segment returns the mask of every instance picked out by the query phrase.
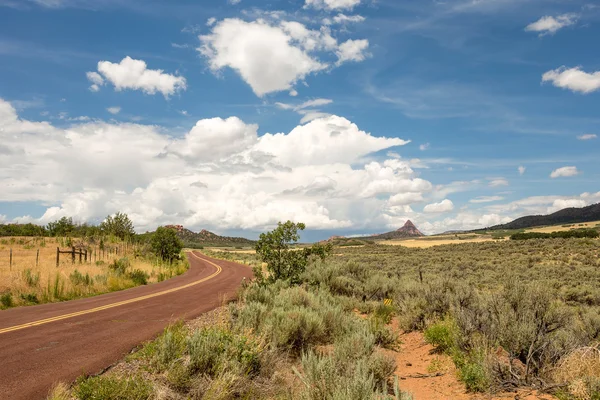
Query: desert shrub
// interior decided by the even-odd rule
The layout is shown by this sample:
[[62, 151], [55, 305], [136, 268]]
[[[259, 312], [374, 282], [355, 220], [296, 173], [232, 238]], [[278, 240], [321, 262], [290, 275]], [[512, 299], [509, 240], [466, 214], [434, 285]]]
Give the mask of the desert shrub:
[[147, 285], [149, 277], [149, 275], [145, 272], [139, 269], [135, 269], [135, 270], [129, 272], [127, 275], [136, 285]]
[[33, 304], [39, 304], [40, 302], [37, 296], [37, 294], [33, 293], [22, 293], [20, 296], [22, 300], [26, 303]]
[[28, 287], [37, 287], [39, 283], [40, 279], [40, 272], [38, 272], [34, 274], [31, 269], [28, 268], [23, 271], [23, 278]]
[[76, 286], [79, 285], [83, 285], [88, 286], [92, 284], [93, 284], [93, 278], [91, 278], [87, 272], [84, 276], [80, 271], [76, 270], [69, 275], [69, 278], [72, 284]]
[[436, 347], [436, 350], [443, 352], [448, 352], [454, 349], [457, 345], [456, 343], [459, 332], [455, 321], [448, 317], [447, 319], [437, 322], [425, 329], [424, 336], [426, 341]]
[[129, 268], [130, 264], [129, 260], [126, 258], [115, 259], [109, 266], [109, 269], [115, 274], [118, 276], [125, 275], [126, 273], [127, 268]]
[[320, 356], [310, 352], [303, 355], [301, 360], [302, 368], [304, 373], [302, 374], [295, 370], [295, 372], [304, 385], [304, 389], [298, 397], [301, 399], [314, 400], [328, 400], [332, 399], [339, 400], [346, 399], [350, 400], [371, 399], [376, 388], [373, 374], [369, 372], [367, 364], [362, 360], [353, 364], [351, 367], [343, 371], [339, 369], [335, 359], [330, 356]]
[[140, 376], [127, 377], [123, 378], [114, 376], [99, 376], [95, 377], [84, 378], [77, 381], [73, 390], [75, 397], [80, 400], [142, 400], [149, 399], [152, 394], [152, 386], [148, 381]]
[[9, 292], [1, 294], [0, 297], [0, 306], [4, 309], [12, 307], [14, 304], [12, 294]]
[[368, 360], [368, 367], [369, 371], [373, 376], [376, 386], [381, 388], [385, 387], [390, 377], [394, 374], [396, 367], [396, 363], [393, 357], [385, 354], [379, 351], [372, 353]]

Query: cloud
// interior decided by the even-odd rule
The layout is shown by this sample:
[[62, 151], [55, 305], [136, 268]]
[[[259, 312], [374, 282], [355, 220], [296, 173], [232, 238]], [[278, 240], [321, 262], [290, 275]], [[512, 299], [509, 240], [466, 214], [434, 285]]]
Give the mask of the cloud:
[[360, 4], [361, 0], [305, 0], [305, 8], [314, 7], [312, 8], [321, 9], [333, 10], [344, 9], [351, 9]]
[[337, 24], [356, 23], [364, 22], [366, 18], [360, 15], [354, 15], [348, 16], [344, 14], [341, 13], [333, 17], [333, 22]]
[[519, 166], [518, 169], [519, 175], [523, 176], [526, 171], [526, 167], [522, 166]]
[[107, 111], [112, 114], [115, 115], [121, 112], [121, 107], [115, 106], [113, 107], [111, 107], [107, 108]]
[[320, 62], [306, 53], [302, 48], [292, 45], [292, 37], [280, 27], [270, 25], [264, 21], [246, 22], [239, 19], [225, 19], [216, 25], [211, 34], [200, 36], [202, 46], [197, 50], [209, 60], [210, 67], [214, 72], [226, 67], [234, 69], [252, 88], [256, 95], [262, 96], [268, 93], [285, 90], [290, 90], [297, 81], [305, 78], [308, 74], [323, 70], [328, 66]]
[[547, 208], [547, 213], [553, 213], [560, 210], [567, 208], [579, 208], [584, 207], [588, 204], [585, 200], [581, 199], [556, 199], [551, 206]]
[[214, 17], [212, 17], [208, 19], [206, 23], [206, 26], [212, 26], [216, 23], [217, 19]]
[[334, 100], [321, 98], [316, 98], [318, 99], [309, 100], [302, 103], [298, 105], [294, 105], [286, 103], [276, 102], [275, 105], [279, 108], [285, 110], [292, 110], [303, 116], [300, 122], [303, 124], [319, 118], [329, 117], [331, 114], [323, 112], [319, 110], [313, 108], [331, 104]]
[[425, 151], [429, 149], [430, 147], [430, 143], [424, 143], [426, 144], [421, 144], [419, 147], [419, 148], [421, 151]]
[[337, 57], [338, 55], [338, 60], [336, 64], [339, 65], [349, 61], [359, 62], [363, 60], [370, 55], [366, 51], [369, 46], [369, 41], [365, 39], [359, 40], [354, 40], [350, 39], [340, 45], [338, 50], [336, 52]]
[[454, 209], [454, 205], [453, 202], [448, 199], [444, 199], [444, 200], [438, 203], [434, 203], [426, 205], [423, 210], [426, 213], [443, 213], [452, 211]]
[[507, 180], [504, 178], [491, 178], [489, 181], [488, 186], [491, 187], [508, 186], [509, 184], [508, 180]]
[[578, 15], [574, 14], [564, 14], [556, 17], [550, 16], [546, 16], [542, 17], [537, 21], [530, 24], [524, 29], [527, 31], [540, 32], [540, 36], [549, 34], [553, 34], [559, 30], [565, 27], [573, 25], [577, 22]]
[[[24, 216], [19, 220], [43, 223], [65, 216], [75, 216], [82, 221], [97, 221], [110, 213], [121, 211], [129, 215], [140, 232], [166, 223], [180, 223], [192, 229], [211, 229], [219, 231], [226, 229], [262, 230], [273, 227], [278, 221], [290, 219], [305, 222], [310, 229], [336, 229], [384, 224], [388, 215], [398, 211], [399, 204], [419, 200], [434, 187], [426, 180], [416, 177], [408, 162], [399, 159], [372, 161], [368, 156], [408, 143], [401, 139], [375, 136], [361, 130], [349, 120], [336, 116], [318, 119], [284, 133], [267, 133], [259, 135], [259, 127], [237, 117], [201, 119], [184, 135], [163, 127], [130, 123], [96, 121], [76, 122], [62, 129], [46, 122], [22, 120], [10, 103], [0, 99], [0, 134], [3, 138], [2, 165], [27, 165], [27, 168], [0, 168], [0, 184], [3, 189], [3, 201], [51, 204], [41, 216]], [[412, 193], [402, 199], [400, 193]]]
[[318, 30], [312, 30], [297, 21], [285, 21], [278, 17], [247, 22], [236, 18], [224, 19], [213, 26], [210, 34], [198, 36], [202, 45], [197, 49], [208, 61], [210, 68], [215, 74], [225, 68], [230, 68], [237, 72], [259, 97], [278, 91], [289, 91], [292, 96], [296, 93], [294, 86], [311, 74], [315, 74], [333, 68], [328, 62], [321, 61], [320, 55], [330, 56], [335, 54], [338, 60], [335, 66], [352, 61], [362, 61], [367, 55], [368, 40], [348, 40], [340, 45], [332, 35], [329, 28], [323, 27]]
[[556, 87], [570, 90], [574, 92], [579, 92], [585, 94], [591, 93], [600, 89], [600, 71], [589, 73], [582, 71], [580, 67], [569, 68], [568, 70], [565, 66], [549, 71], [543, 74], [542, 78], [542, 82], [551, 82]]
[[186, 81], [184, 77], [169, 74], [165, 73], [161, 70], [155, 70], [147, 69], [147, 64], [142, 60], [136, 60], [126, 56], [120, 63], [114, 63], [107, 61], [99, 61], [97, 68], [98, 72], [89, 72], [85, 75], [92, 84], [90, 90], [96, 92], [107, 82], [113, 84], [117, 92], [125, 89], [140, 90], [147, 94], [153, 94], [160, 92], [167, 97], [187, 88]]
[[556, 169], [550, 175], [551, 178], [566, 177], [570, 177], [575, 176], [579, 174], [579, 172], [575, 166], [567, 166]]
[[493, 202], [500, 201], [504, 199], [504, 197], [498, 196], [481, 196], [476, 198], [469, 200], [470, 203], [476, 204]]
[[576, 137], [578, 138], [576, 139], [584, 141], [589, 140], [596, 139], [597, 137], [597, 135], [595, 134], [584, 134]]

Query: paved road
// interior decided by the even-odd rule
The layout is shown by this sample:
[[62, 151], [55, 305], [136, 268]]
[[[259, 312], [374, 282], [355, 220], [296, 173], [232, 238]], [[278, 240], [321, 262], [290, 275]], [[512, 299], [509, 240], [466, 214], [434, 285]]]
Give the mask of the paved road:
[[121, 358], [142, 342], [158, 335], [169, 323], [182, 319], [190, 319], [219, 306], [225, 297], [233, 296], [243, 277], [251, 277], [250, 267], [231, 262], [209, 258], [199, 253], [188, 253], [190, 268], [185, 274], [160, 283], [73, 301], [12, 309], [0, 311], [0, 398], [4, 400], [23, 399], [29, 400], [45, 398], [53, 384], [59, 381], [69, 382], [84, 373], [94, 374], [99, 372]]

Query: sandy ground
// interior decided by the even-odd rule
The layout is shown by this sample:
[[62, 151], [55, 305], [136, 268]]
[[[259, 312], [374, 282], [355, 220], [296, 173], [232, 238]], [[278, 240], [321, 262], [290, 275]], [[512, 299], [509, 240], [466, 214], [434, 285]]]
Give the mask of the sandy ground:
[[397, 365], [395, 373], [399, 378], [400, 389], [413, 395], [413, 400], [511, 400], [515, 399], [524, 400], [558, 400], [554, 397], [546, 394], [542, 395], [526, 390], [515, 393], [498, 394], [493, 396], [467, 393], [463, 384], [458, 380], [456, 368], [448, 356], [435, 353], [433, 347], [426, 343], [421, 332], [403, 333], [400, 337], [402, 344], [399, 352], [393, 352]]

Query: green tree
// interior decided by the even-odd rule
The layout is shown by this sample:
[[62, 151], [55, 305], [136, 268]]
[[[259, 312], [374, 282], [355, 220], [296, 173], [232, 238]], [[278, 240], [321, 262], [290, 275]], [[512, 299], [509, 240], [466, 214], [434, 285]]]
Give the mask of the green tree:
[[50, 236], [56, 236], [54, 237], [63, 236], [70, 236], [75, 229], [75, 225], [71, 217], [63, 217], [56, 221], [48, 223], [47, 229], [48, 229]]
[[116, 236], [122, 240], [129, 239], [135, 236], [135, 232], [134, 227], [132, 222], [127, 215], [123, 213], [118, 212], [113, 216], [108, 216], [100, 225], [101, 230], [105, 233]]
[[327, 245], [315, 244], [311, 247], [301, 248], [291, 248], [297, 243], [300, 238], [299, 232], [305, 229], [305, 223], [295, 223], [288, 221], [284, 223], [279, 222], [277, 228], [270, 232], [262, 233], [255, 248], [257, 254], [263, 262], [267, 263], [267, 268], [270, 274], [269, 281], [282, 280], [289, 280], [293, 283], [298, 283], [301, 275], [305, 270], [310, 256], [317, 256], [323, 259], [331, 253], [332, 246], [329, 242]]
[[163, 260], [171, 262], [173, 259], [177, 258], [183, 247], [182, 243], [177, 236], [175, 231], [172, 229], [164, 227], [158, 227], [156, 231], [152, 236], [151, 241], [151, 247], [154, 253]]

